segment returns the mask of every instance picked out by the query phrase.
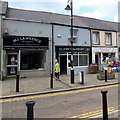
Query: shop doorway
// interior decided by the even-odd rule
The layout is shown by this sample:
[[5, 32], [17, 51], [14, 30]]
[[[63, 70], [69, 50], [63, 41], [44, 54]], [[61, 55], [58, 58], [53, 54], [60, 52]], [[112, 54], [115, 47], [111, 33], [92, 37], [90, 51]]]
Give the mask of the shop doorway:
[[60, 70], [61, 72], [59, 73], [63, 74], [67, 74], [67, 55], [60, 55]]
[[17, 69], [18, 65], [18, 53], [8, 53], [7, 60], [7, 75], [16, 75], [17, 73], [17, 71], [18, 67]]
[[95, 61], [97, 65], [98, 65], [97, 70], [100, 70], [101, 58], [99, 53], [97, 54], [95, 54]]
[[99, 55], [97, 53], [95, 56], [95, 61], [97, 64], [98, 66], [99, 64]]

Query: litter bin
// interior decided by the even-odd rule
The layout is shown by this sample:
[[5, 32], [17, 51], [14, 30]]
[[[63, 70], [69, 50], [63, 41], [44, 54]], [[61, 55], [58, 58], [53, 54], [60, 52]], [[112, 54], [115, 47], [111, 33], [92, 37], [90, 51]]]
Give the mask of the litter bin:
[[94, 74], [98, 72], [98, 65], [96, 64], [91, 64], [89, 68], [89, 73]]

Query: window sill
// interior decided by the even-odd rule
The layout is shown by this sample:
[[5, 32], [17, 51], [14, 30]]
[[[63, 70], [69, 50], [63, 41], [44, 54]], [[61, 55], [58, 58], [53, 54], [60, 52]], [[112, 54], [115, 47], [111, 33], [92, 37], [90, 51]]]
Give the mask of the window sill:
[[105, 44], [105, 46], [113, 46], [111, 44], [107, 45], [109, 44]]
[[[88, 66], [73, 66], [73, 68], [77, 68], [86, 67], [90, 67]], [[67, 67], [70, 68], [72, 67]]]
[[24, 72], [36, 71], [46, 71], [46, 69], [42, 68], [38, 68], [40, 69], [36, 69], [26, 70], [21, 70], [19, 71], [23, 72], [26, 71]]

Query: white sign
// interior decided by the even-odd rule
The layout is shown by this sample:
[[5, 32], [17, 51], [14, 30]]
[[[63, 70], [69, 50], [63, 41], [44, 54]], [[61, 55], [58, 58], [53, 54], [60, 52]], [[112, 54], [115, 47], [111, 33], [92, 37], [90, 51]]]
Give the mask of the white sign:
[[106, 48], [102, 47], [98, 47], [96, 48], [92, 48], [92, 51], [95, 52], [117, 52], [119, 50], [116, 48]]

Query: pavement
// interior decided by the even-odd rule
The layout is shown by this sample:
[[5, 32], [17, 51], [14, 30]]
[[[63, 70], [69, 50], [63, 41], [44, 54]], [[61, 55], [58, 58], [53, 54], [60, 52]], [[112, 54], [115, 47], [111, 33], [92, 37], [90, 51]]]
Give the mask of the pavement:
[[60, 75], [60, 80], [62, 81], [58, 81], [54, 80], [53, 83], [53, 88], [50, 88], [50, 76], [37, 77], [30, 77], [20, 76], [19, 83], [19, 92], [16, 92], [16, 78], [8, 78], [0, 83], [2, 83], [2, 98], [7, 97], [13, 97], [18, 96], [31, 95], [43, 93], [48, 93], [53, 92], [64, 91], [68, 90], [81, 89], [91, 87], [103, 86], [107, 85], [116, 84], [118, 83], [118, 73], [115, 74], [115, 79], [107, 80], [107, 82], [104, 81], [106, 80], [98, 80], [97, 78], [97, 74], [84, 74], [84, 86], [82, 83], [81, 85], [80, 76], [79, 74], [74, 76], [74, 84], [71, 84], [70, 79], [70, 75]]

